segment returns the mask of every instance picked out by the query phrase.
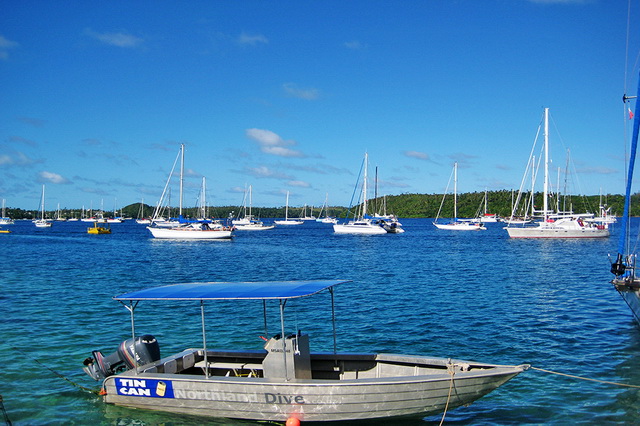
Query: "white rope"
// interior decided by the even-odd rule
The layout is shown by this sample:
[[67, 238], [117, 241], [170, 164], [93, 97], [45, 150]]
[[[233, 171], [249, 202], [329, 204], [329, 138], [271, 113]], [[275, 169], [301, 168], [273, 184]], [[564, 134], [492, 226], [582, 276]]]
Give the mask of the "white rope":
[[601, 380], [573, 375], [553, 371], [544, 369], [538, 368], [532, 366], [529, 368], [536, 370], [551, 374], [559, 375], [572, 378], [596, 382], [605, 384], [609, 384], [619, 386], [635, 388], [640, 388], [640, 385], [634, 385], [615, 382]]

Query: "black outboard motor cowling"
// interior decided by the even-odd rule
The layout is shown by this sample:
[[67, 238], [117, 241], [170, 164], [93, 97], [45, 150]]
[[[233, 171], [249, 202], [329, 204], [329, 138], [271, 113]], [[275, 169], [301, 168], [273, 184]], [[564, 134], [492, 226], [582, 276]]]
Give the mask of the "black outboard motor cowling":
[[92, 351], [93, 357], [85, 359], [83, 363], [85, 365], [84, 370], [87, 374], [96, 380], [101, 380], [111, 375], [153, 362], [161, 359], [159, 345], [154, 336], [150, 335], [143, 335], [135, 339], [135, 346], [132, 338], [123, 341], [119, 346], [117, 351], [105, 357], [100, 351]]

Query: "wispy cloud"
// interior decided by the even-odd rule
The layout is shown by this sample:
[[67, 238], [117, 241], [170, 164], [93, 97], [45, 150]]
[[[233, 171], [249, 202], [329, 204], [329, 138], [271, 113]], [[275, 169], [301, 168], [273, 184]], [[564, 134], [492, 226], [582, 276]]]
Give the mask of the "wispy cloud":
[[70, 181], [59, 174], [51, 172], [45, 171], [43, 171], [39, 173], [39, 181], [45, 183], [63, 184], [67, 184], [71, 183]]
[[277, 172], [265, 166], [260, 166], [256, 167], [250, 167], [245, 170], [251, 175], [261, 178], [270, 178], [284, 180], [291, 180], [292, 176], [279, 172]]
[[252, 128], [246, 130], [246, 134], [249, 138], [254, 140], [260, 147], [261, 151], [268, 154], [285, 157], [295, 157], [302, 158], [307, 156], [300, 151], [291, 149], [286, 146], [296, 145], [296, 141], [290, 141], [282, 139], [280, 136], [273, 132], [268, 130]]
[[615, 174], [620, 172], [619, 170], [603, 167], [598, 167], [600, 166], [596, 167], [585, 167], [578, 169], [577, 168], [577, 173], [586, 174], [603, 174], [601, 175]]
[[423, 152], [415, 151], [405, 151], [404, 154], [405, 156], [422, 160], [426, 160], [425, 161], [430, 159], [429, 155]]
[[247, 32], [243, 32], [237, 37], [237, 42], [242, 45], [250, 45], [254, 46], [260, 43], [264, 44], [268, 44], [268, 39], [264, 35], [258, 34], [254, 35], [246, 33]]
[[83, 32], [88, 36], [91, 37], [105, 44], [125, 48], [134, 48], [140, 46], [145, 41], [142, 38], [134, 36], [123, 31], [117, 32], [106, 32], [100, 33], [88, 28]]
[[35, 141], [19, 136], [12, 136], [9, 138], [9, 142], [16, 143], [33, 147], [37, 147], [38, 145]]
[[294, 83], [286, 83], [282, 85], [285, 92], [288, 96], [302, 99], [307, 100], [314, 100], [318, 99], [319, 95], [319, 90], [314, 88], [300, 88]]
[[5, 60], [7, 60], [9, 56], [9, 50], [18, 47], [19, 45], [18, 43], [10, 40], [1, 35], [0, 36], [0, 59]]
[[26, 117], [22, 116], [24, 117], [18, 117], [18, 120], [22, 121], [24, 123], [29, 125], [33, 127], [40, 128], [44, 127], [45, 121], [40, 119], [30, 117]]
[[365, 48], [365, 44], [364, 46], [360, 41], [354, 40], [346, 42], [345, 41], [344, 45], [346, 48], [354, 50], [357, 50]]
[[308, 182], [296, 180], [292, 180], [288, 182], [287, 182], [290, 186], [299, 187], [308, 188], [311, 186]]

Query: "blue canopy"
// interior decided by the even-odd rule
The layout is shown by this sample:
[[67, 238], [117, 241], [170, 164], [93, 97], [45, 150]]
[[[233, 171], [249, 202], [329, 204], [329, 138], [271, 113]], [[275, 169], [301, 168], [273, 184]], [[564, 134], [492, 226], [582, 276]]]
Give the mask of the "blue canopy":
[[336, 285], [351, 281], [349, 280], [324, 280], [320, 281], [279, 281], [257, 282], [219, 282], [189, 283], [169, 285], [144, 289], [114, 297], [115, 300], [139, 301], [144, 300], [222, 300], [241, 299], [245, 300], [254, 299], [288, 299], [309, 296]]

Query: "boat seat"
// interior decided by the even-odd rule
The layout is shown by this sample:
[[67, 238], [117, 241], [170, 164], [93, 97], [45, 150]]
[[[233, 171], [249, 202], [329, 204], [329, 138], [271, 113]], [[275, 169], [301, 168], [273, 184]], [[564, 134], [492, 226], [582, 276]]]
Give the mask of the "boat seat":
[[[209, 369], [224, 369], [228, 370], [226, 376], [229, 376], [232, 371], [235, 377], [245, 376], [252, 377], [259, 377], [258, 370], [262, 370], [262, 364], [250, 363], [238, 363], [216, 362], [210, 362], [200, 361], [195, 364], [195, 367], [201, 368], [206, 374], [207, 363]], [[249, 371], [249, 374], [243, 374], [242, 371]]]

